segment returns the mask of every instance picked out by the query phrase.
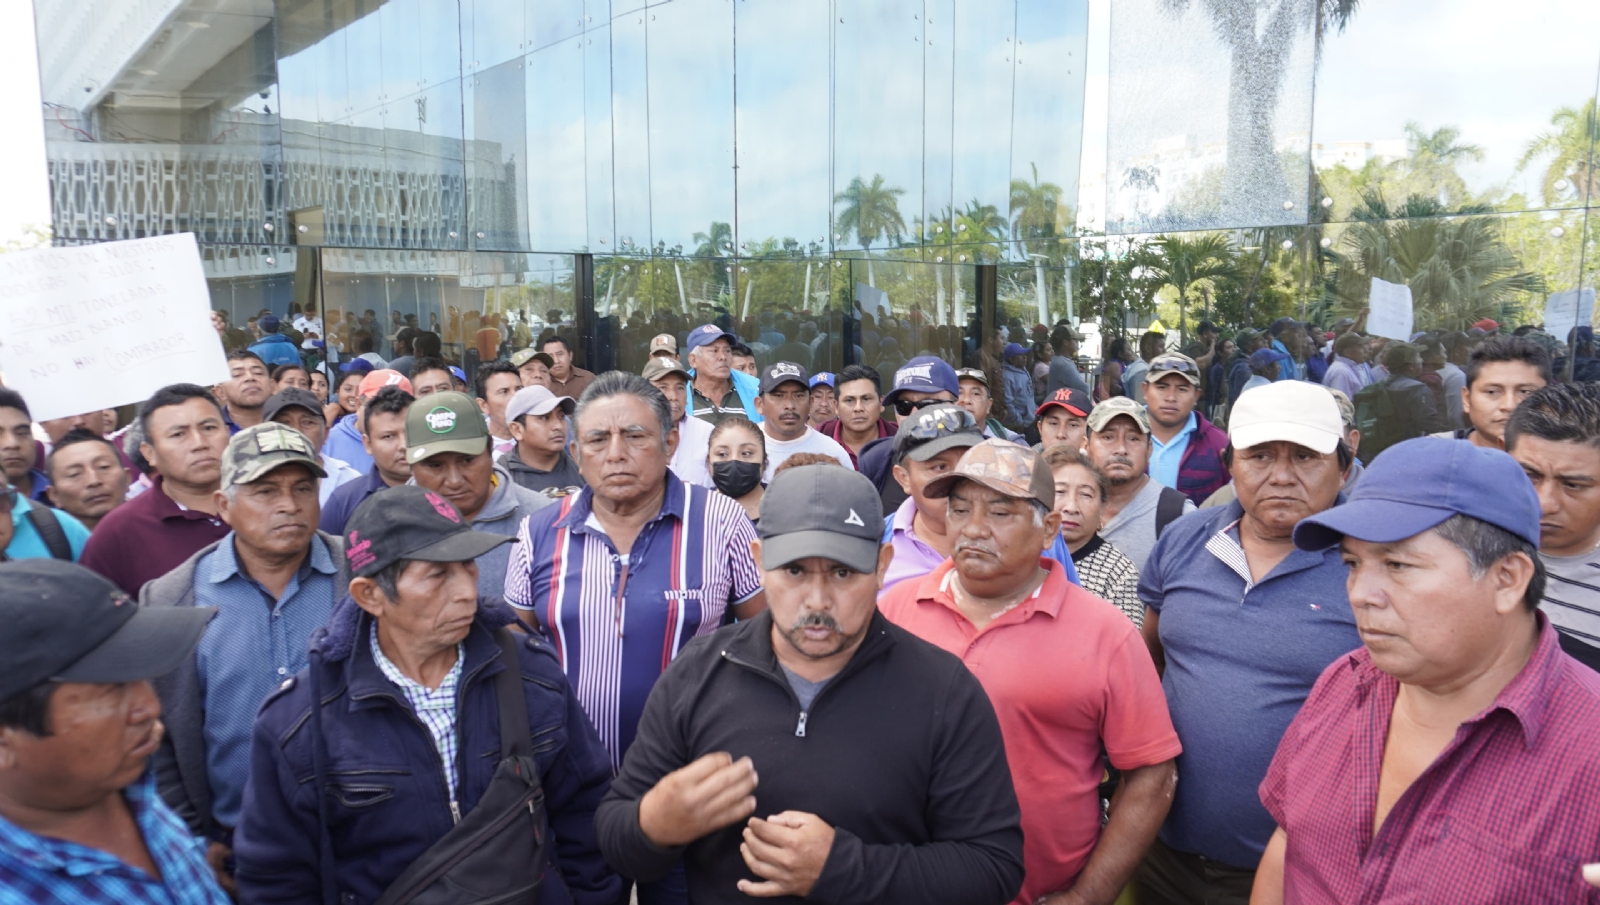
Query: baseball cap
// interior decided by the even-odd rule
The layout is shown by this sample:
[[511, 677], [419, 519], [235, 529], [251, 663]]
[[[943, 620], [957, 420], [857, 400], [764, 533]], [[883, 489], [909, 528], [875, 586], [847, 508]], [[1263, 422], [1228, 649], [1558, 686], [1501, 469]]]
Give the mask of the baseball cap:
[[516, 421], [529, 414], [543, 416], [559, 406], [566, 415], [571, 415], [575, 408], [575, 401], [566, 396], [557, 396], [547, 387], [540, 385], [533, 385], [518, 390], [507, 404], [505, 415], [507, 422]]
[[1168, 374], [1179, 374], [1196, 386], [1200, 383], [1199, 368], [1194, 359], [1181, 353], [1169, 352], [1154, 357], [1150, 362], [1144, 379], [1146, 383], [1153, 383]]
[[1507, 453], [1441, 437], [1420, 437], [1397, 444], [1369, 464], [1344, 503], [1300, 521], [1294, 530], [1295, 545], [1306, 550], [1327, 549], [1347, 536], [1374, 543], [1394, 543], [1434, 528], [1456, 514], [1470, 516], [1503, 529], [1537, 547], [1540, 540], [1541, 506], [1520, 465]]
[[387, 386], [399, 386], [408, 393], [414, 392], [410, 381], [401, 372], [391, 369], [378, 369], [370, 372], [363, 378], [358, 387], [358, 398], [365, 399], [376, 394], [380, 390]]
[[675, 358], [660, 356], [650, 357], [642, 371], [642, 377], [648, 381], [654, 381], [670, 374], [679, 374], [686, 380], [693, 379], [687, 368]]
[[1018, 343], [1009, 343], [1004, 348], [1003, 353], [1003, 357], [1010, 357], [1014, 355], [1028, 354], [1028, 348]]
[[407, 462], [411, 465], [438, 453], [453, 452], [474, 456], [486, 451], [490, 441], [486, 422], [475, 402], [464, 393], [451, 391], [434, 394], [412, 404], [407, 411], [406, 424]]
[[323, 405], [316, 395], [306, 390], [290, 387], [279, 391], [268, 398], [263, 407], [263, 421], [271, 421], [284, 409], [297, 406], [303, 408], [319, 417], [324, 417]]
[[660, 334], [652, 338], [649, 345], [648, 354], [653, 356], [661, 352], [670, 353], [671, 357], [676, 357], [678, 344], [676, 338], [671, 334]]
[[1353, 403], [1349, 396], [1341, 390], [1329, 387], [1325, 387], [1334, 398], [1339, 410], [1342, 424], [1347, 428], [1354, 425], [1355, 417]]
[[241, 430], [230, 439], [221, 461], [221, 487], [225, 488], [254, 482], [279, 467], [292, 464], [304, 465], [320, 478], [328, 477], [325, 469], [317, 462], [316, 453], [305, 435], [286, 425], [268, 421]]
[[789, 382], [798, 382], [802, 388], [809, 388], [809, 376], [805, 368], [796, 363], [780, 361], [773, 364], [762, 372], [759, 390], [762, 395], [768, 394], [782, 384]]
[[1269, 442], [1280, 441], [1292, 442], [1321, 454], [1333, 453], [1343, 435], [1343, 423], [1336, 400], [1323, 386], [1293, 380], [1276, 382], [1255, 388], [1240, 396], [1230, 414], [1228, 431], [1231, 444], [1236, 449], [1245, 449]]
[[1492, 319], [1485, 318], [1471, 325], [1475, 328], [1480, 329], [1488, 333], [1499, 329], [1501, 325]]
[[725, 331], [713, 324], [706, 324], [692, 330], [687, 339], [687, 351], [692, 351], [702, 346], [710, 344], [720, 339], [725, 339], [729, 341], [730, 345], [738, 343], [739, 339], [735, 334]]
[[1298, 322], [1288, 316], [1284, 316], [1273, 321], [1269, 327], [1270, 334], [1275, 337], [1280, 335], [1284, 330], [1297, 328], [1303, 326]]
[[919, 356], [911, 359], [895, 372], [894, 387], [883, 397], [883, 405], [892, 405], [895, 397], [900, 391], [927, 393], [948, 392], [954, 396], [959, 394], [959, 384], [953, 367], [942, 359], [932, 356]]
[[270, 333], [275, 333], [279, 331], [281, 327], [281, 321], [276, 315], [268, 314], [259, 318], [257, 322], [258, 326], [263, 332]]
[[1291, 356], [1270, 348], [1262, 348], [1251, 354], [1248, 360], [1249, 367], [1253, 369], [1263, 369], [1273, 364], [1286, 360]]
[[1127, 416], [1133, 419], [1143, 433], [1149, 434], [1151, 430], [1146, 407], [1131, 397], [1123, 396], [1115, 396], [1102, 401], [1094, 406], [1087, 417], [1087, 427], [1090, 432], [1102, 431], [1112, 419], [1118, 416]]
[[942, 403], [923, 408], [901, 420], [893, 441], [893, 461], [897, 463], [906, 457], [919, 462], [925, 462], [944, 451], [955, 448], [969, 448], [983, 442], [982, 427], [971, 413], [954, 403]]
[[955, 484], [962, 480], [970, 480], [1009, 497], [1035, 500], [1048, 509], [1054, 509], [1055, 485], [1051, 469], [1044, 463], [1040, 454], [1032, 449], [1007, 440], [991, 438], [969, 449], [962, 457], [953, 471], [927, 484], [925, 495], [934, 498], [948, 497]]
[[808, 557], [826, 558], [862, 573], [876, 572], [884, 527], [882, 501], [872, 481], [858, 472], [826, 463], [790, 468], [776, 475], [767, 487], [760, 505], [758, 534], [762, 542], [761, 568], [771, 570]]
[[7, 628], [0, 636], [0, 701], [49, 681], [117, 684], [152, 679], [171, 672], [190, 657], [216, 607], [142, 607], [110, 581], [80, 565], [52, 559], [29, 559], [0, 563], [0, 620]]
[[452, 504], [437, 494], [415, 485], [400, 485], [377, 492], [356, 507], [347, 524], [345, 552], [352, 576], [371, 576], [399, 560], [415, 560], [427, 562], [465, 562], [473, 560], [514, 538], [474, 531]]
[[963, 379], [970, 379], [978, 381], [986, 387], [989, 387], [989, 379], [987, 373], [981, 369], [977, 368], [961, 368], [955, 370], [958, 380]]
[[467, 382], [465, 373], [463, 369], [457, 366], [449, 366], [448, 369], [452, 376], [464, 384]]
[[345, 361], [339, 365], [339, 371], [343, 373], [356, 372], [368, 373], [372, 371], [375, 367], [371, 361], [358, 357]]
[[809, 385], [812, 389], [819, 385], [825, 385], [831, 388], [836, 386], [835, 375], [831, 372], [819, 372], [810, 378]]
[[518, 351], [510, 357], [510, 363], [515, 367], [520, 368], [531, 360], [539, 360], [547, 367], [553, 367], [553, 358], [547, 353], [529, 347]]
[[1087, 393], [1075, 388], [1062, 386], [1056, 389], [1039, 405], [1036, 411], [1036, 417], [1043, 414], [1048, 407], [1058, 406], [1080, 417], [1087, 417], [1093, 406]]

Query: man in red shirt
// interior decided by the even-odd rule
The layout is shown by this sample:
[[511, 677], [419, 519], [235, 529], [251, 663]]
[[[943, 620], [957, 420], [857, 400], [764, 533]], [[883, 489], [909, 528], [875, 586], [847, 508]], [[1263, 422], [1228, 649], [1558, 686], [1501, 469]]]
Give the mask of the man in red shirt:
[[[888, 620], [961, 658], [982, 684], [997, 712], [1022, 813], [1026, 878], [1016, 903], [1112, 903], [1127, 884], [1166, 816], [1176, 778], [1174, 760], [1181, 750], [1152, 660], [1134, 625], [1115, 607], [1070, 582], [1061, 564], [1043, 556], [1059, 528], [1052, 472], [1036, 452], [1009, 441], [992, 438], [968, 450], [952, 473], [929, 484], [928, 493], [948, 498], [947, 528], [954, 539], [952, 557], [924, 578], [899, 583], [880, 600], [880, 609]], [[1124, 773], [1103, 829], [1098, 791], [1107, 760]]]
[[1303, 550], [1339, 546], [1350, 569], [1347, 591], [1364, 646], [1329, 665], [1285, 734], [1260, 789], [1261, 800], [1278, 824], [1257, 871], [1252, 903], [1490, 903], [1600, 902], [1600, 891], [1585, 886], [1581, 867], [1600, 853], [1600, 677], [1562, 652], [1555, 631], [1538, 608], [1546, 577], [1538, 555], [1541, 503], [1515, 460], [1498, 450], [1426, 436], [1397, 445], [1369, 465], [1347, 502], [1303, 520], [1293, 538]]

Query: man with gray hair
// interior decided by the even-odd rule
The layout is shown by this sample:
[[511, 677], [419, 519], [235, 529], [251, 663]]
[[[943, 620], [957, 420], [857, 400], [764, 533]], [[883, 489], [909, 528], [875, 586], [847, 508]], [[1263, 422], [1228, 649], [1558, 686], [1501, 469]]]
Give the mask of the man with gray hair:
[[[679, 441], [670, 404], [662, 392], [641, 376], [615, 371], [599, 375], [586, 390], [574, 414], [578, 466], [587, 487], [524, 519], [505, 579], [505, 599], [528, 621], [537, 623], [549, 638], [578, 697], [617, 768], [633, 740], [647, 697], [667, 665], [695, 638], [717, 630], [728, 611], [745, 620], [766, 609], [760, 574], [750, 550], [756, 531], [737, 502], [710, 489], [683, 482], [667, 468]], [[681, 869], [652, 885], [647, 901], [688, 901]]]

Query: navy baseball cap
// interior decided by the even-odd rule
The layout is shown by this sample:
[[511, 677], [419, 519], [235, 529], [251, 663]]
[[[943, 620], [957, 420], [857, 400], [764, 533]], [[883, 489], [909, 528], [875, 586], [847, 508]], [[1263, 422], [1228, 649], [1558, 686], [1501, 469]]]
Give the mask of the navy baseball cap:
[[1335, 546], [1346, 536], [1373, 543], [1394, 543], [1427, 531], [1457, 514], [1469, 516], [1504, 529], [1537, 547], [1540, 540], [1541, 505], [1521, 466], [1506, 452], [1478, 447], [1466, 441], [1423, 436], [1395, 445], [1368, 465], [1345, 503], [1303, 520], [1293, 530], [1297, 547], [1313, 551]]
[[1014, 342], [1008, 344], [1003, 351], [1003, 356], [1008, 358], [1015, 355], [1019, 355], [1028, 354], [1029, 350], [1026, 346]]
[[686, 342], [685, 354], [702, 346], [708, 345], [720, 339], [727, 339], [731, 345], [740, 342], [735, 334], [728, 332], [713, 324], [705, 324], [694, 329], [690, 332]]
[[1249, 367], [1256, 369], [1266, 368], [1272, 364], [1287, 360], [1291, 357], [1285, 353], [1268, 348], [1262, 348], [1253, 353], [1248, 360]]
[[892, 405], [897, 394], [902, 391], [925, 393], [948, 392], [954, 397], [959, 395], [959, 382], [953, 367], [942, 359], [931, 356], [919, 356], [912, 359], [895, 372], [893, 388], [882, 398], [885, 406]]

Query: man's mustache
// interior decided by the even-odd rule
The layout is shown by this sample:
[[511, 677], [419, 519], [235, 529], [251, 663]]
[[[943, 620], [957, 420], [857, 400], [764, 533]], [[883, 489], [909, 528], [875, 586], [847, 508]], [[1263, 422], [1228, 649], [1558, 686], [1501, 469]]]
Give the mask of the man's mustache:
[[985, 542], [970, 540], [962, 540], [957, 542], [953, 549], [954, 555], [970, 550], [999, 558], [999, 551], [993, 546]]
[[809, 628], [819, 627], [826, 628], [837, 633], [842, 631], [836, 620], [830, 615], [826, 613], [812, 613], [801, 617], [792, 624], [791, 631], [802, 631]]

